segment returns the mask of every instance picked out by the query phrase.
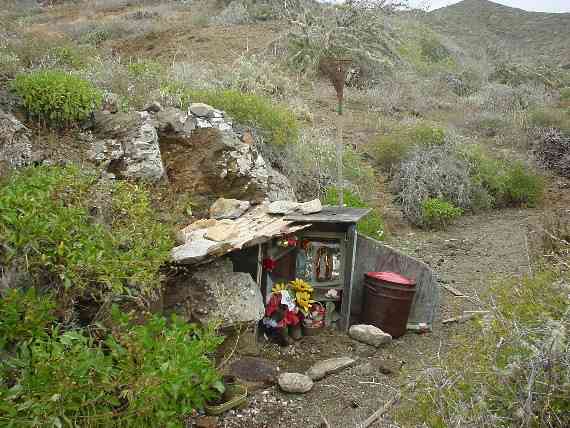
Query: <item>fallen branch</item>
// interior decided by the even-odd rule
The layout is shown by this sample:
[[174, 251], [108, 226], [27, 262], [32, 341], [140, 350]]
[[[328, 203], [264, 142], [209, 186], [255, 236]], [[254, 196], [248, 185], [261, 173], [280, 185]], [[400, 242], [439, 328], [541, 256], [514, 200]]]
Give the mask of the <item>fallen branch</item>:
[[443, 284], [441, 284], [441, 287], [445, 289], [455, 296], [460, 297], [469, 297], [467, 296], [455, 288], [449, 285]]
[[456, 322], [461, 323], [472, 319], [480, 315], [489, 313], [489, 311], [465, 311], [463, 315], [446, 319], [442, 321], [442, 324], [447, 324]]
[[402, 393], [400, 392], [390, 400], [386, 403], [378, 410], [374, 413], [361, 424], [356, 427], [358, 428], [366, 428], [373, 424], [376, 420], [384, 415], [394, 404], [400, 400]]

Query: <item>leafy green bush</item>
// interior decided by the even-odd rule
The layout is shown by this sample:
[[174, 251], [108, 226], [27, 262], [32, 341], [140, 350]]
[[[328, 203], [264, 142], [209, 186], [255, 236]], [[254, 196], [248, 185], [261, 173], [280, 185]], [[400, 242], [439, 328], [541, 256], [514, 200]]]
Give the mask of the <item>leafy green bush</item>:
[[500, 191], [500, 195], [507, 205], [522, 205], [535, 206], [539, 201], [543, 195], [544, 185], [541, 177], [533, 173], [521, 162], [515, 162], [513, 165], [509, 166], [502, 180], [502, 185]]
[[469, 160], [470, 168], [470, 175], [475, 185], [487, 193], [479, 198], [480, 205], [473, 208], [487, 208], [493, 206], [501, 207], [526, 205], [535, 206], [542, 196], [544, 186], [542, 178], [521, 162], [512, 162], [492, 158], [485, 153], [480, 146], [471, 146], [463, 150], [463, 154]]
[[86, 119], [102, 102], [102, 94], [91, 83], [76, 76], [61, 71], [43, 70], [18, 75], [13, 83], [13, 87], [16, 92], [23, 100], [24, 105], [28, 112], [39, 119], [58, 125], [68, 125]]
[[52, 275], [55, 283], [62, 284], [66, 289], [79, 290], [93, 285], [91, 292], [99, 294], [111, 291], [120, 294], [137, 290], [146, 293], [153, 293], [159, 286], [159, 267], [167, 260], [173, 243], [167, 226], [155, 221], [148, 194], [140, 185], [124, 182], [115, 183], [110, 190], [112, 223], [108, 228], [90, 218], [88, 207], [96, 176], [73, 167], [40, 167], [27, 169], [12, 175], [6, 184], [0, 188], [0, 235], [7, 251], [0, 258], [0, 262], [6, 265], [25, 259], [27, 268], [36, 277], [47, 274]]
[[[384, 233], [384, 224], [378, 209], [374, 208], [368, 215], [358, 222], [357, 229], [362, 234], [378, 240], [383, 240], [385, 236]], [[365, 202], [357, 195], [347, 190], [343, 190], [343, 201], [345, 206], [357, 208], [370, 208], [370, 205]], [[324, 197], [323, 203], [329, 205], [339, 205], [339, 192], [337, 188], [329, 186]]]
[[560, 100], [564, 102], [570, 102], [570, 87], [560, 88]]
[[534, 127], [543, 128], [556, 128], [566, 133], [570, 133], [570, 110], [558, 109], [554, 108], [544, 107], [545, 108], [536, 109], [530, 112], [529, 117], [529, 125]]
[[197, 90], [170, 86], [163, 89], [167, 92], [179, 91], [181, 105], [185, 108], [191, 103], [202, 102], [225, 111], [238, 122], [260, 128], [269, 142], [275, 145], [281, 145], [296, 142], [299, 135], [299, 127], [294, 114], [286, 108], [272, 103], [264, 97], [252, 94], [246, 94], [233, 90]]
[[442, 145], [445, 139], [445, 132], [443, 128], [424, 122], [420, 122], [411, 125], [395, 127], [397, 128], [388, 134], [378, 136], [371, 146], [372, 154], [380, 168], [387, 172], [391, 172], [416, 149], [420, 148], [425, 148]]
[[425, 201], [422, 204], [423, 221], [425, 226], [432, 227], [446, 227], [454, 220], [463, 214], [463, 209], [456, 207], [451, 203], [438, 198], [430, 198]]
[[0, 294], [0, 352], [11, 349], [16, 345], [22, 342], [27, 342], [36, 338], [46, 338], [48, 332], [47, 328], [55, 318], [53, 313], [54, 303], [49, 299], [47, 299], [37, 293], [35, 288], [31, 288], [25, 292], [14, 289], [9, 289]]
[[[21, 342], [18, 347], [19, 352], [0, 360], [0, 420], [3, 426], [131, 426], [162, 426], [183, 427], [185, 418], [194, 410], [203, 408], [205, 402], [218, 397], [223, 390], [221, 379], [214, 367], [212, 353], [221, 342], [211, 329], [200, 329], [174, 316], [169, 323], [162, 317], [155, 315], [142, 325], [133, 325], [126, 315], [113, 308], [114, 326], [110, 332], [99, 328], [96, 339], [83, 330], [62, 331], [54, 325], [49, 335], [36, 336], [30, 342]], [[10, 312], [21, 311], [20, 307], [13, 307], [18, 299], [3, 305]], [[26, 313], [42, 312], [27, 306]], [[43, 303], [44, 308], [52, 305], [49, 301]], [[40, 319], [50, 316], [47, 310]]]

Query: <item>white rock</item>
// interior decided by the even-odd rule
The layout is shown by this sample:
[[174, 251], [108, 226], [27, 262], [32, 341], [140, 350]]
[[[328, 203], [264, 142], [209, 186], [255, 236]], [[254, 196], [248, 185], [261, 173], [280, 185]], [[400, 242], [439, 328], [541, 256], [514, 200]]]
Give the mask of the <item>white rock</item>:
[[370, 345], [376, 347], [389, 343], [393, 340], [391, 335], [372, 325], [361, 324], [351, 326], [349, 330], [349, 336], [354, 339], [359, 341]]
[[281, 389], [286, 392], [293, 393], [305, 393], [311, 390], [313, 386], [313, 382], [311, 378], [305, 374], [295, 373], [282, 373], [278, 379], [278, 383]]
[[189, 111], [194, 115], [198, 117], [204, 117], [208, 118], [214, 116], [214, 109], [212, 106], [202, 103], [192, 103], [189, 108]]
[[316, 363], [307, 371], [307, 375], [314, 381], [319, 380], [330, 374], [336, 373], [354, 364], [355, 360], [351, 358], [347, 357], [342, 357], [338, 358], [334, 358], [321, 361]]
[[315, 199], [313, 200], [308, 202], [302, 203], [297, 207], [297, 211], [299, 211], [303, 214], [306, 215], [316, 213], [322, 211], [322, 205], [319, 199]]
[[268, 207], [268, 213], [273, 214], [279, 214], [283, 215], [292, 213], [297, 209], [300, 204], [296, 202], [290, 201], [285, 201], [275, 201], [270, 203]]

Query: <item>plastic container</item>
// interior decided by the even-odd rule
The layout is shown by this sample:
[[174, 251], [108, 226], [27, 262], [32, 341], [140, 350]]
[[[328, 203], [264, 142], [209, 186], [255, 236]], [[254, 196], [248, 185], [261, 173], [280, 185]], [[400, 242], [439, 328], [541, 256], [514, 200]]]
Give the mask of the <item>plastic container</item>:
[[241, 406], [246, 403], [247, 399], [247, 389], [245, 386], [238, 384], [228, 384], [224, 393], [223, 397], [226, 401], [218, 405], [208, 404], [205, 405], [205, 410], [208, 415], [215, 416], [219, 415], [227, 411]]
[[414, 281], [400, 274], [393, 272], [370, 272], [365, 274], [363, 308], [363, 322], [374, 325], [395, 338], [402, 336], [406, 333], [408, 319], [411, 309], [416, 289], [416, 285]]

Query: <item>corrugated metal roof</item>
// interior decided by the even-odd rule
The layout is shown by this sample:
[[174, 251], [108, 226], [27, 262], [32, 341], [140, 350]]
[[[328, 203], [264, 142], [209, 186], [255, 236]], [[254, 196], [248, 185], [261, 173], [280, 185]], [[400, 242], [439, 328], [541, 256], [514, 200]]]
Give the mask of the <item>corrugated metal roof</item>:
[[[272, 215], [267, 213], [267, 204], [263, 204], [251, 209], [236, 220], [211, 221], [211, 226], [207, 228], [196, 229], [193, 223], [181, 231], [181, 235], [185, 238], [186, 242], [172, 250], [171, 257], [174, 262], [186, 264], [197, 264], [206, 262], [212, 259], [240, 249], [266, 242], [276, 237], [292, 233], [310, 227], [308, 223], [294, 225], [295, 221], [287, 220], [281, 215]], [[217, 227], [228, 232], [228, 238], [220, 241], [214, 241], [205, 237], [213, 227]]]

